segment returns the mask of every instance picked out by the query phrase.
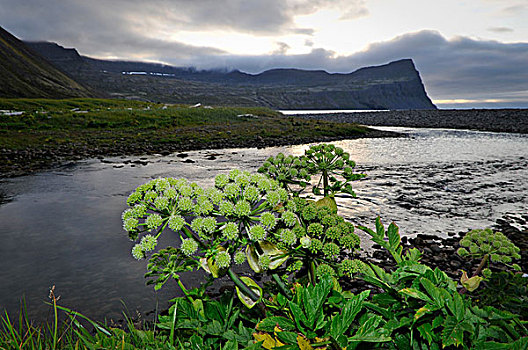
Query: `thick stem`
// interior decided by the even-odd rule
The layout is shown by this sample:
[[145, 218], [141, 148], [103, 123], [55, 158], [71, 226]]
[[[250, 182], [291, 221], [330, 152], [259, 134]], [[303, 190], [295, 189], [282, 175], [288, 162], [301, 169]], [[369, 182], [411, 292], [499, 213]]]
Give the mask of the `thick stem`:
[[323, 181], [324, 195], [326, 198], [329, 194], [328, 183], [328, 172], [325, 168], [322, 173]]
[[259, 301], [259, 296], [254, 293], [236, 274], [230, 267], [227, 271], [228, 275], [238, 288], [241, 290], [247, 295], [255, 302]]
[[310, 283], [314, 286], [316, 285], [315, 265], [316, 264], [312, 261], [310, 261], [309, 263], [308, 274]]
[[278, 275], [275, 273], [273, 274], [272, 275], [273, 280], [274, 279], [278, 286], [281, 291], [288, 300], [291, 300], [292, 296], [290, 292]]
[[489, 254], [486, 254], [482, 259], [479, 265], [475, 271], [473, 275], [473, 277], [478, 275], [482, 270], [488, 261], [489, 257]]

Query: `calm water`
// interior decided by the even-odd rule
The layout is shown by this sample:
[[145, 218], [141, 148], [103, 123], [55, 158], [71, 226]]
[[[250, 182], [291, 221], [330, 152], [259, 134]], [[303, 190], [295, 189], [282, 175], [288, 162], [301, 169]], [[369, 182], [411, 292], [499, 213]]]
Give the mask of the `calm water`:
[[[130, 254], [131, 244], [121, 226], [120, 215], [125, 206], [126, 197], [136, 186], [153, 178], [165, 176], [184, 177], [204, 185], [210, 185], [217, 172], [226, 172], [235, 167], [254, 171], [270, 155], [280, 152], [299, 155], [306, 149], [305, 145], [279, 148], [218, 150], [189, 152], [185, 159], [175, 155], [88, 160], [36, 175], [0, 180], [0, 238], [0, 308], [16, 311], [21, 296], [25, 295], [32, 316], [42, 320], [49, 310], [45, 303], [50, 285], [55, 285], [63, 305], [71, 307], [95, 319], [120, 318], [123, 302], [133, 315], [137, 309], [146, 317], [147, 311], [166, 307], [166, 300], [179, 290], [173, 285], [156, 293], [144, 284], [145, 263], [134, 261]], [[395, 220], [404, 234], [427, 233], [441, 235], [492, 225], [497, 218], [506, 217], [513, 218], [528, 214], [528, 135], [426, 129], [386, 128], [407, 133], [409, 138], [367, 139], [335, 142], [351, 154], [359, 169], [369, 176], [356, 184], [357, 199], [338, 198], [341, 213], [356, 223], [371, 225], [378, 214], [386, 221]]]

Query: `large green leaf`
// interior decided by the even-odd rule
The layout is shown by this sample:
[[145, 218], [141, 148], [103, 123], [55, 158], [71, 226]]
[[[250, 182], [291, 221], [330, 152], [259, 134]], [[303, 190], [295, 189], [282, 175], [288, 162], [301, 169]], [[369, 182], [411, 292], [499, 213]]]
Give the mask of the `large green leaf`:
[[310, 328], [314, 328], [316, 319], [320, 317], [323, 306], [326, 300], [329, 293], [333, 286], [333, 280], [328, 276], [323, 277], [318, 284], [314, 286], [310, 285], [305, 288], [304, 291], [303, 305], [306, 312], [307, 323], [305, 324]]
[[405, 295], [422, 300], [427, 302], [431, 302], [431, 299], [424, 293], [417, 289], [413, 288], [405, 288], [400, 290], [399, 289], [399, 293]]
[[276, 326], [280, 327], [283, 330], [287, 331], [291, 331], [295, 330], [295, 323], [291, 320], [287, 318], [280, 316], [272, 316], [264, 319], [257, 324], [257, 330], [269, 332], [273, 332]]
[[341, 347], [346, 347], [346, 337], [343, 342], [339, 340], [344, 333], [349, 329], [356, 316], [361, 310], [363, 307], [363, 301], [367, 298], [371, 291], [367, 290], [362, 292], [358, 295], [351, 299], [347, 300], [345, 305], [339, 315], [334, 316], [331, 322], [330, 329], [330, 334], [334, 340], [338, 341]]

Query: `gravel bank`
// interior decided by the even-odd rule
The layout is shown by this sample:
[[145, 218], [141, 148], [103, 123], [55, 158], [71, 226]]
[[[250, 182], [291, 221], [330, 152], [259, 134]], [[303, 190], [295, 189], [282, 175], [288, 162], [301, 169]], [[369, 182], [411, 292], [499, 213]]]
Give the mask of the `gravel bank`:
[[207, 142], [201, 142], [194, 139], [187, 139], [180, 142], [165, 143], [161, 144], [152, 142], [140, 142], [129, 144], [117, 142], [109, 147], [92, 147], [85, 144], [76, 144], [72, 143], [58, 146], [44, 146], [40, 148], [12, 149], [0, 149], [0, 177], [12, 177], [25, 175], [59, 166], [68, 162], [84, 159], [112, 156], [144, 155], [157, 154], [167, 155], [178, 152], [211, 149], [240, 148], [249, 148], [254, 147], [259, 148], [301, 144], [317, 142], [330, 142], [345, 139], [391, 137], [401, 137], [403, 134], [392, 132], [371, 129], [363, 134], [354, 134], [347, 137], [326, 136], [300, 137], [293, 135], [286, 137], [268, 137], [257, 136], [251, 139], [229, 138]]
[[516, 133], [528, 133], [528, 109], [474, 109], [470, 110], [410, 110], [352, 113], [318, 114], [313, 114], [295, 115], [299, 117], [310, 119], [321, 119], [331, 121], [360, 123], [364, 125], [436, 128], [468, 129], [473, 130]]

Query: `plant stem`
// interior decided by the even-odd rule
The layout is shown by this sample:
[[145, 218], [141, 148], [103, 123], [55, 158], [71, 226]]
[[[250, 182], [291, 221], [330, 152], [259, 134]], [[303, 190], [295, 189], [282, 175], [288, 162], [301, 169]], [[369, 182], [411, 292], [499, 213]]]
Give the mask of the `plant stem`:
[[272, 273], [272, 278], [274, 279], [278, 286], [281, 291], [288, 300], [291, 300], [292, 298], [290, 291], [288, 289], [278, 275], [279, 274], [274, 273], [273, 275]]
[[476, 270], [475, 271], [473, 275], [473, 277], [478, 275], [482, 270], [487, 262], [488, 262], [489, 256], [489, 254], [485, 254]]
[[329, 194], [328, 183], [328, 172], [325, 168], [322, 172], [323, 182], [324, 195], [326, 198]]
[[308, 271], [309, 280], [312, 285], [315, 286], [316, 282], [315, 269], [315, 263], [312, 261], [310, 261]]
[[236, 274], [230, 267], [227, 271], [228, 275], [238, 288], [240, 289], [247, 295], [255, 302], [259, 301], [259, 296], [254, 293]]

